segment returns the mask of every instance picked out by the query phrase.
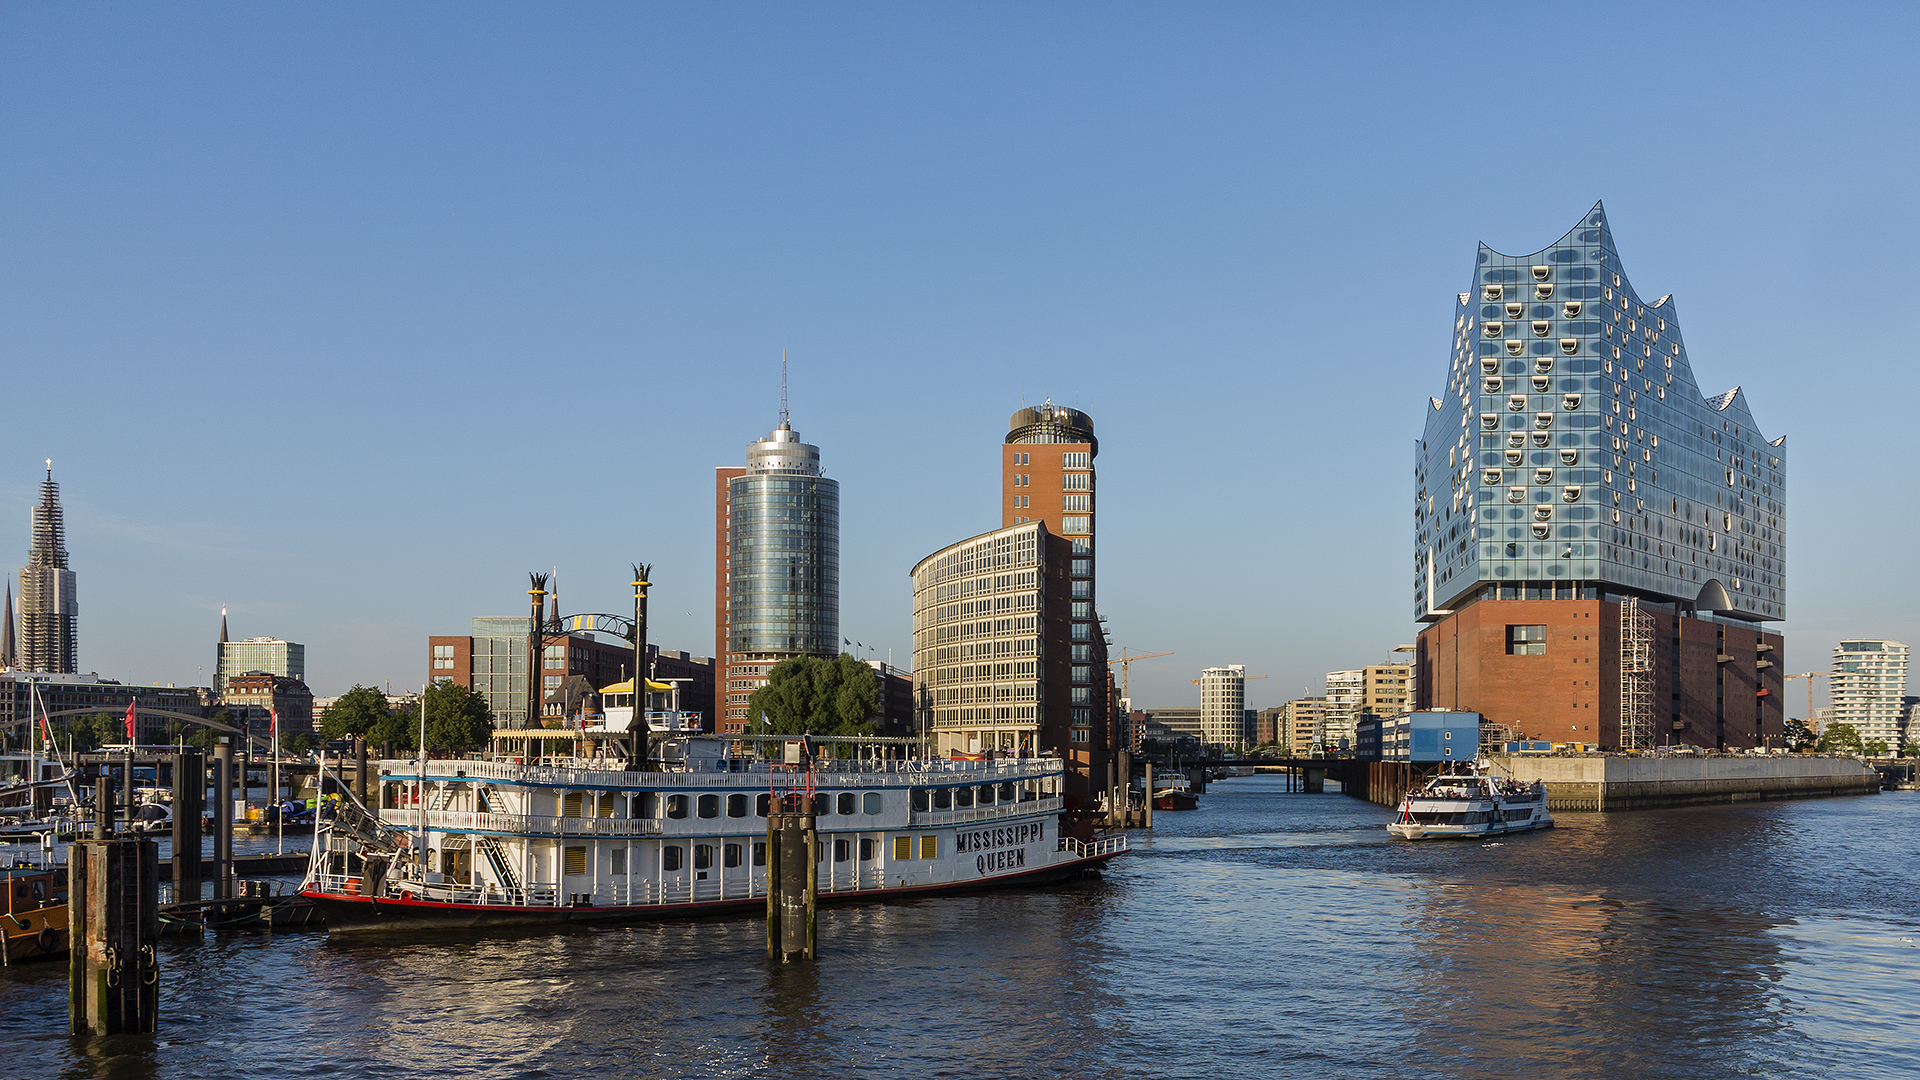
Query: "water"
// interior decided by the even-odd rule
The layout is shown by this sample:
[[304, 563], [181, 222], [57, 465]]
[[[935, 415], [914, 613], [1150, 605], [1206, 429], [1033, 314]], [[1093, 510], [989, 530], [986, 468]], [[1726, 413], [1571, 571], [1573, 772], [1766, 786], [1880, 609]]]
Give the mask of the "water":
[[1608, 815], [1560, 814], [1561, 828], [1487, 843], [1387, 843], [1386, 810], [1344, 796], [1287, 794], [1278, 780], [1259, 776], [1215, 784], [1196, 813], [1169, 814], [1099, 881], [1044, 890], [823, 909], [820, 962], [780, 970], [764, 961], [764, 924], [748, 918], [368, 945], [327, 944], [322, 934], [253, 935], [163, 945], [163, 1023], [158, 1036], [103, 1040], [79, 1050], [65, 1035], [64, 969], [32, 966], [0, 973], [0, 1078], [401, 1077], [858, 1076], [1236, 1078], [1910, 1077], [1920, 1072], [1920, 838], [1912, 827], [1920, 793]]

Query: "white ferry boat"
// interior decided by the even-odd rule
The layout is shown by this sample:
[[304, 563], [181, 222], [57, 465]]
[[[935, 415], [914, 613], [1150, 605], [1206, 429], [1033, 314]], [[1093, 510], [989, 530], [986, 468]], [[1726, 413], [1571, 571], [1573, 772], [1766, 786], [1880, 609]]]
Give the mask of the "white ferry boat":
[[1390, 835], [1410, 840], [1449, 838], [1473, 838], [1553, 826], [1547, 807], [1545, 785], [1537, 781], [1530, 783], [1476, 774], [1441, 774], [1405, 794], [1395, 820], [1386, 827]]
[[[753, 741], [666, 731], [656, 736], [658, 759], [635, 771], [616, 757], [462, 760], [385, 760], [378, 765], [377, 809], [343, 798], [337, 818], [321, 827], [301, 894], [322, 909], [330, 934], [668, 917], [766, 907], [768, 813], [810, 798], [816, 814], [818, 902], [882, 899], [1049, 882], [1080, 876], [1128, 849], [1124, 834], [1078, 839], [1061, 833], [1063, 763], [1057, 757], [929, 762], [876, 756], [890, 740], [822, 740], [824, 753], [799, 769], [733, 754]], [[835, 760], [835, 751], [871, 755]]]

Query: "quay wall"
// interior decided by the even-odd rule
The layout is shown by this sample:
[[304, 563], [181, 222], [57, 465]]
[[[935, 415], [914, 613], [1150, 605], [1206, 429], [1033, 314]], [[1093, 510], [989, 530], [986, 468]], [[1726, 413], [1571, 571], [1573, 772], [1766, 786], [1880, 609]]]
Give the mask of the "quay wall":
[[1882, 789], [1882, 774], [1859, 758], [1802, 755], [1738, 757], [1611, 756], [1598, 754], [1542, 757], [1496, 755], [1499, 770], [1522, 780], [1539, 780], [1546, 783], [1550, 810], [1609, 811], [1701, 804], [1873, 794]]

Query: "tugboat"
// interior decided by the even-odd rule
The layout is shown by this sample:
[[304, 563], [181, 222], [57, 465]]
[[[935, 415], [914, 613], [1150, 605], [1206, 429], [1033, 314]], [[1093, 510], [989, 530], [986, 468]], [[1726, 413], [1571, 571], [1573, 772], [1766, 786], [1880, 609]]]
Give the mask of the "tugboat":
[[1545, 785], [1537, 780], [1530, 783], [1471, 772], [1439, 774], [1404, 796], [1395, 820], [1386, 827], [1391, 836], [1409, 840], [1452, 838], [1473, 838], [1554, 826], [1547, 808]]
[[67, 881], [66, 866], [60, 865], [36, 866], [17, 861], [14, 866], [0, 870], [0, 886], [5, 889], [5, 910], [0, 915], [0, 960], [7, 965], [27, 960], [64, 954], [69, 948]]

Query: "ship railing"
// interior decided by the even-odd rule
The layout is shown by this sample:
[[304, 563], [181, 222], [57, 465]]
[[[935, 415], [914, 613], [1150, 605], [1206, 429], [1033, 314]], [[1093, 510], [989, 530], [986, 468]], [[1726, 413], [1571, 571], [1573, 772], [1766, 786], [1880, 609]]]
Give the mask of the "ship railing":
[[1037, 814], [1055, 814], [1062, 810], [1064, 803], [1061, 797], [1056, 796], [1026, 801], [960, 810], [942, 811], [912, 811], [911, 827], [930, 827], [976, 823]]
[[[430, 829], [488, 832], [513, 834], [570, 836], [654, 836], [662, 833], [660, 820], [647, 818], [563, 817], [493, 813], [428, 810], [425, 816]], [[420, 815], [416, 810], [394, 810], [392, 819], [385, 823], [391, 828], [406, 830], [417, 829]]]
[[1095, 837], [1093, 841], [1087, 842], [1068, 836], [1060, 837], [1059, 850], [1071, 853], [1080, 858], [1088, 858], [1129, 851], [1130, 847], [1125, 834], [1114, 834]]
[[[523, 764], [511, 758], [503, 760], [449, 759], [428, 761], [427, 774], [430, 779], [516, 780], [557, 787], [601, 787], [639, 783], [660, 787], [764, 787], [772, 768], [769, 763], [742, 759], [705, 759], [691, 770], [666, 772], [631, 772], [606, 759], [549, 758], [557, 764]], [[910, 782], [961, 776], [991, 776], [998, 782], [1059, 774], [1062, 767], [1058, 758], [1043, 757], [978, 761], [917, 761], [897, 759], [823, 759], [816, 763], [816, 775], [829, 777], [839, 774], [894, 775]], [[400, 780], [417, 773], [417, 765], [409, 760], [383, 763], [382, 769]]]

